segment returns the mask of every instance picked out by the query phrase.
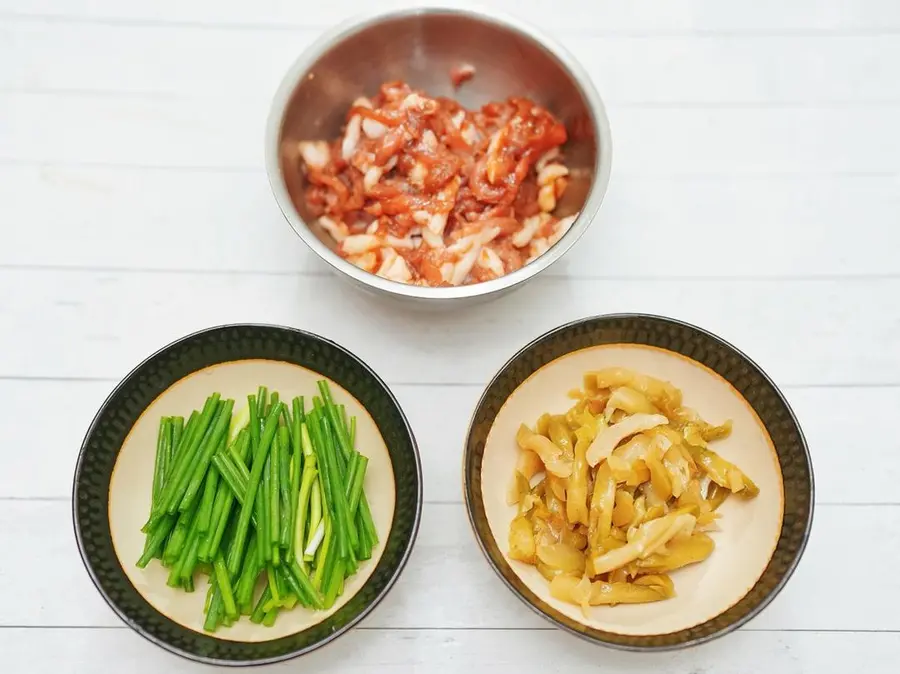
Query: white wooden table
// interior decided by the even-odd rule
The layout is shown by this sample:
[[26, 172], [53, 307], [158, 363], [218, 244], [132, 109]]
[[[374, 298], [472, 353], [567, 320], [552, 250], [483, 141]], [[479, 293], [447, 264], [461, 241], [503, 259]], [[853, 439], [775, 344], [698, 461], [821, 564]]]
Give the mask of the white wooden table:
[[[371, 3], [354, 0], [152, 0], [0, 0], [0, 658], [5, 673], [206, 672], [156, 648], [123, 626], [96, 593], [78, 559], [70, 519], [71, 474], [82, 435], [98, 405], [120, 377], [151, 351], [192, 330], [224, 322], [261, 321], [303, 327], [335, 339], [365, 359], [394, 387], [423, 448], [426, 503], [417, 549], [396, 588], [362, 626], [323, 650], [270, 671], [449, 672], [539, 671], [584, 672], [751, 673], [895, 672], [900, 651], [900, 491], [900, 437], [896, 431], [900, 386], [900, 4], [893, 0], [668, 0], [650, 1], [499, 0], [491, 4], [546, 25], [585, 63], [608, 106], [615, 145], [613, 176], [598, 221], [573, 252], [538, 281], [496, 303], [453, 314], [424, 317], [362, 298], [326, 273], [285, 224], [269, 191], [262, 165], [262, 132], [269, 98], [287, 65], [321, 28]], [[551, 628], [503, 588], [477, 550], [461, 504], [460, 455], [467, 419], [487, 378], [521, 345], [549, 328], [580, 316], [616, 311], [660, 312], [702, 325], [747, 350], [783, 388], [808, 433], [818, 481], [816, 520], [806, 557], [788, 587], [765, 612], [739, 632], [700, 648], [654, 657], [593, 647]]]

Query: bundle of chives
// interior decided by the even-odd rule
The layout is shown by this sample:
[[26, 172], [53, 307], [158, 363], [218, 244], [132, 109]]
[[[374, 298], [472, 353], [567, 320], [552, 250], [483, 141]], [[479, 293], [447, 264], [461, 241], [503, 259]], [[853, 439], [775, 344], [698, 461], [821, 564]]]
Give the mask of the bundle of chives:
[[[313, 610], [330, 608], [342, 592], [346, 578], [355, 574], [361, 561], [370, 559], [378, 538], [363, 486], [369, 460], [355, 449], [356, 418], [348, 418], [343, 406], [336, 405], [326, 381], [320, 381], [309, 411], [303, 397], [281, 402], [279, 393], [261, 386], [233, 418], [234, 401], [213, 393], [200, 410], [192, 412], [186, 423], [183, 417], [164, 417], [160, 420], [149, 517], [142, 530], [146, 533], [145, 547], [137, 565], [143, 568], [155, 558], [169, 569], [168, 585], [193, 592], [195, 573], [205, 573], [209, 578], [204, 627], [211, 632], [248, 614], [253, 622], [272, 626], [281, 610], [290, 610], [297, 604]], [[264, 587], [259, 597], [253, 597], [259, 584]]]

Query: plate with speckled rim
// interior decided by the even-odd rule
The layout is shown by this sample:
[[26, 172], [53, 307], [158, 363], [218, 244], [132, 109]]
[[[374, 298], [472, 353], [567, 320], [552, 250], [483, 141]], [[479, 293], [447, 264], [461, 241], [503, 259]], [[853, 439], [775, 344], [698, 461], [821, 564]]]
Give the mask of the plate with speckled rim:
[[[556, 625], [590, 641], [627, 650], [652, 651], [674, 649], [701, 643], [735, 630], [759, 613], [788, 582], [804, 551], [813, 520], [814, 477], [808, 448], [796, 417], [772, 380], [747, 356], [717, 336], [694, 326], [664, 317], [636, 314], [591, 317], [558, 327], [525, 346], [506, 363], [488, 385], [475, 409], [466, 440], [464, 460], [464, 493], [470, 521], [487, 560], [505, 584], [531, 608]], [[518, 509], [506, 500], [519, 452], [514, 436], [520, 424], [533, 425], [541, 413], [562, 414], [574, 403], [568, 392], [581, 387], [585, 372], [619, 366], [670, 382], [683, 392], [684, 403], [713, 424], [732, 419], [732, 435], [713, 443], [712, 449], [736, 464], [754, 480], [761, 491], [755, 499], [728, 498], [719, 509], [719, 530], [711, 533], [716, 548], [707, 560], [671, 572], [676, 596], [652, 603], [582, 608], [561, 602], [550, 594], [549, 583], [535, 567], [508, 557], [509, 526]]]
[[[99, 592], [124, 622], [148, 640], [176, 654], [208, 664], [237, 666], [267, 664], [299, 656], [335, 639], [363, 619], [389, 591], [404, 568], [416, 538], [422, 508], [422, 475], [418, 449], [411, 429], [396, 399], [386, 385], [365, 363], [337, 344], [308, 332], [279, 326], [241, 324], [215, 327], [186, 336], [154, 353], [127, 375], [104, 402], [90, 426], [79, 453], [73, 484], [73, 519], [77, 543], [84, 565]], [[149, 511], [157, 432], [160, 416], [190, 414], [215, 390], [239, 403], [262, 384], [286, 398], [316, 396], [316, 381], [327, 379], [336, 401], [357, 419], [356, 448], [370, 459], [364, 483], [379, 539], [372, 555], [346, 583], [343, 593], [329, 611], [313, 611], [299, 607], [281, 613], [272, 628], [251, 623], [246, 617], [211, 634], [202, 629], [206, 584], [205, 576], [198, 574], [193, 594], [166, 586], [167, 570], [155, 559], [143, 570], [135, 565], [144, 545], [141, 529]]]

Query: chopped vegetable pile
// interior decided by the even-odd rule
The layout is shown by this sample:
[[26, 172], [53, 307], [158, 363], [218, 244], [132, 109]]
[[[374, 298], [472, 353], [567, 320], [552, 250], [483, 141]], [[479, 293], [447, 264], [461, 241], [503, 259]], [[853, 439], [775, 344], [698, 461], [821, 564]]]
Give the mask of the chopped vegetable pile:
[[280, 611], [300, 606], [318, 610], [329, 609], [343, 592], [345, 579], [355, 574], [361, 561], [370, 559], [378, 538], [363, 487], [368, 459], [355, 450], [356, 417], [348, 419], [343, 405], [335, 405], [327, 382], [321, 381], [311, 410], [306, 411], [303, 397], [294, 398], [290, 407], [264, 387], [248, 397], [248, 405], [233, 417], [234, 401], [213, 392], [201, 410], [192, 412], [186, 424], [183, 417], [162, 417], [159, 427], [150, 516], [142, 531], [147, 535], [144, 550], [136, 565], [143, 569], [154, 557], [169, 569], [168, 586], [193, 592], [196, 572], [206, 574], [210, 580], [205, 606], [204, 630], [213, 632], [221, 625], [229, 626], [246, 614], [252, 622], [272, 626]]
[[731, 421], [716, 427], [705, 422], [695, 410], [682, 406], [682, 393], [672, 384], [618, 367], [585, 374], [583, 389], [570, 393], [577, 401], [565, 415], [542, 414], [534, 429], [522, 424], [516, 438], [520, 453], [508, 501], [519, 508], [509, 530], [509, 557], [535, 566], [550, 583], [551, 594], [557, 599], [581, 606], [586, 613], [589, 606], [650, 602], [670, 598], [676, 593], [668, 572], [706, 559], [714, 550], [714, 540], [704, 532], [716, 528], [717, 509], [730, 493], [747, 500], [758, 495], [759, 489], [740, 469], [709, 449], [708, 443], [731, 434]]

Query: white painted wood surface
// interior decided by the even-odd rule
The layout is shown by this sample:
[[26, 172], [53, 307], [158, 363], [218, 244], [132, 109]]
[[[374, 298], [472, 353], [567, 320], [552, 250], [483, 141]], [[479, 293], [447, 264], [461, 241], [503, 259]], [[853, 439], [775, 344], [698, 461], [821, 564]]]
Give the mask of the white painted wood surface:
[[[900, 441], [893, 431], [900, 398], [900, 4], [891, 0], [680, 0], [590, 1], [498, 0], [488, 3], [549, 28], [583, 60], [609, 107], [617, 155], [608, 197], [594, 226], [568, 258], [528, 287], [495, 303], [448, 315], [423, 315], [361, 297], [326, 273], [281, 219], [262, 172], [262, 128], [270, 95], [287, 65], [318, 31], [369, 3], [213, 0], [0, 0], [0, 431], [0, 652], [7, 672], [206, 672], [159, 650], [124, 628], [96, 594], [80, 564], [71, 531], [69, 497], [75, 454], [91, 416], [117, 380], [149, 352], [191, 330], [222, 322], [261, 321], [301, 326], [335, 339], [362, 356], [395, 388], [423, 447], [426, 505], [417, 551], [397, 586], [361, 628], [305, 659], [271, 671], [385, 672], [532, 671], [589, 672], [751, 673], [894, 672], [900, 651], [899, 582], [889, 569], [900, 554]], [[581, 316], [613, 311], [651, 311], [699, 323], [742, 347], [782, 385], [806, 430], [816, 467], [818, 511], [809, 549], [794, 579], [769, 609], [737, 634], [699, 648], [660, 657], [598, 649], [550, 628], [507, 592], [479, 555], [465, 517], [459, 481], [462, 437], [482, 385], [513, 351], [548, 328]]]

